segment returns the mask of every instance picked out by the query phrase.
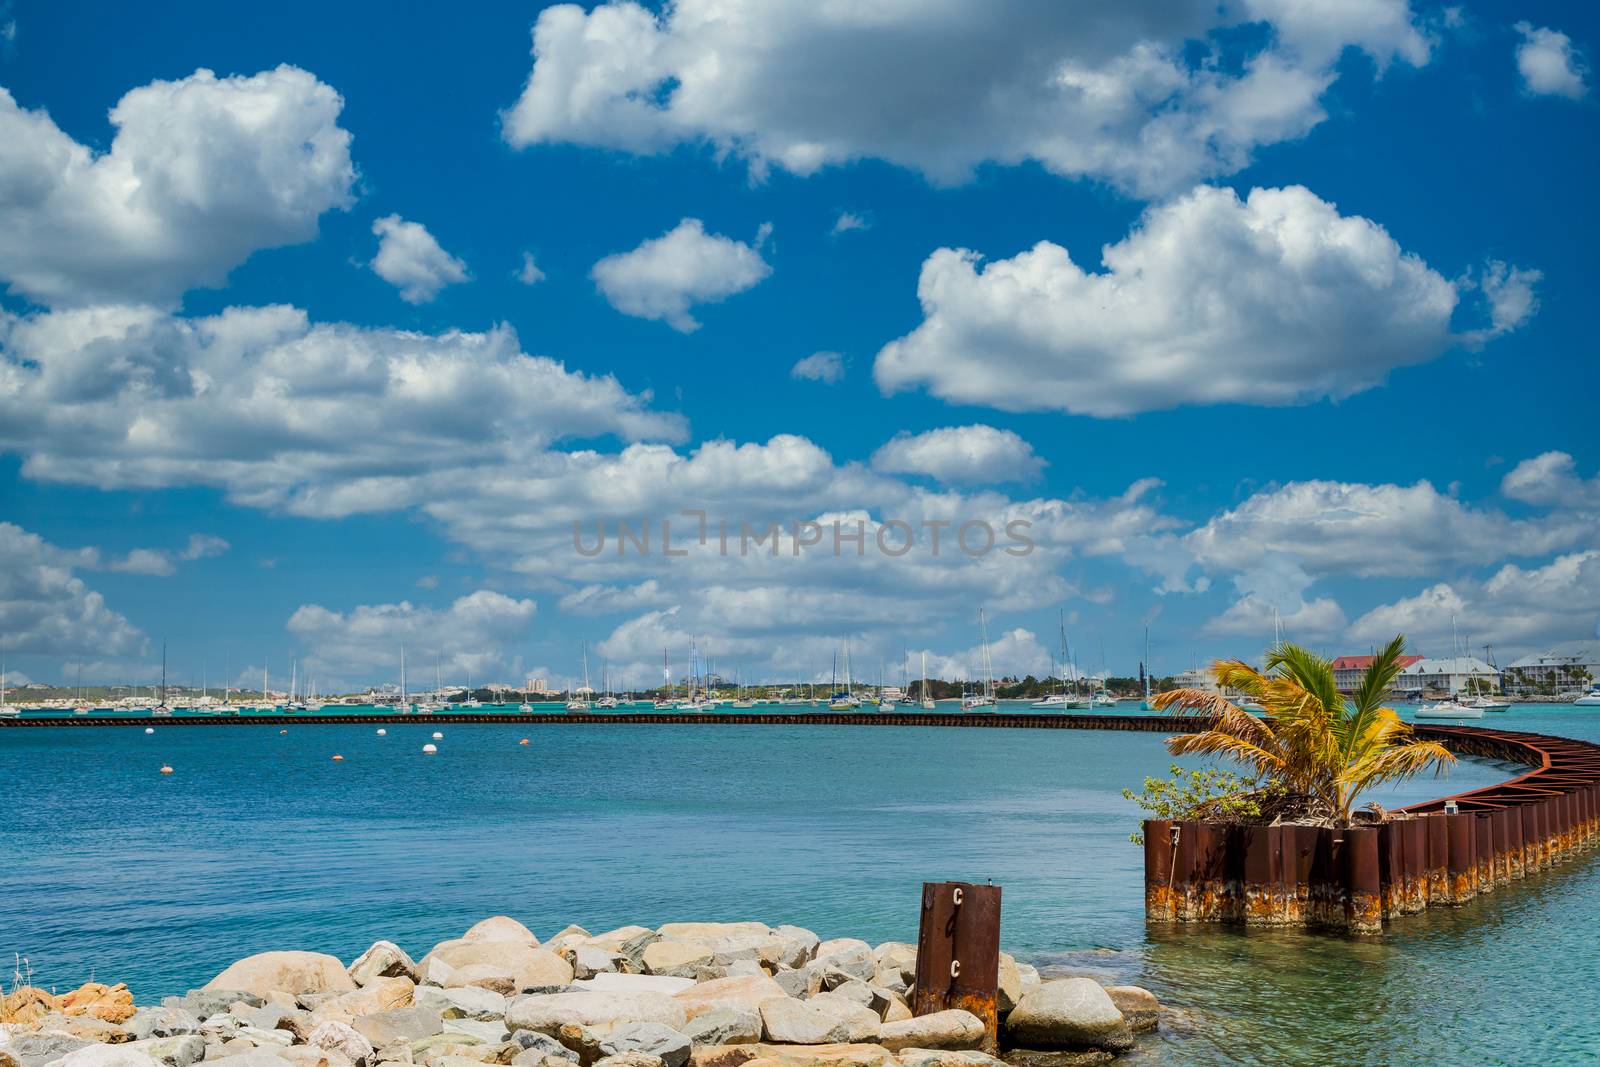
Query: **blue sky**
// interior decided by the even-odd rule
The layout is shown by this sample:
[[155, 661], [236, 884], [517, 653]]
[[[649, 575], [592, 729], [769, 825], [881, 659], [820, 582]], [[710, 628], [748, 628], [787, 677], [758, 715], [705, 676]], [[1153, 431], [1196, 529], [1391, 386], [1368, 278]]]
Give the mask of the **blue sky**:
[[[1594, 632], [1600, 597], [1600, 436], [1592, 429], [1599, 377], [1584, 296], [1593, 286], [1596, 15], [1584, 4], [1186, 5], [1051, 7], [885, 3], [845, 25], [807, 4], [734, 4], [720, 23], [677, 8], [471, 5], [443, 19], [424, 7], [164, 5], [158, 12], [58, 2], [3, 7], [0, 239], [0, 615], [10, 668], [39, 679], [147, 677], [165, 639], [181, 673], [281, 674], [295, 656], [330, 686], [389, 679], [400, 643], [480, 680], [572, 675], [582, 646], [642, 684], [698, 634], [723, 671], [765, 676], [826, 672], [840, 635], [850, 635], [860, 665], [927, 649], [936, 673], [969, 665], [983, 606], [1001, 669], [1046, 671], [1062, 611], [1083, 666], [1132, 672], [1149, 619], [1156, 669], [1260, 649], [1278, 613], [1290, 635], [1331, 652], [1358, 652], [1402, 628], [1421, 652], [1449, 654], [1451, 626], [1508, 656]], [[580, 558], [571, 523], [671, 517], [683, 506], [757, 524], [835, 517], [1033, 523], [1029, 557], [876, 556]], [[836, 352], [837, 381], [796, 377], [796, 362]], [[526, 253], [543, 278], [519, 280]]]

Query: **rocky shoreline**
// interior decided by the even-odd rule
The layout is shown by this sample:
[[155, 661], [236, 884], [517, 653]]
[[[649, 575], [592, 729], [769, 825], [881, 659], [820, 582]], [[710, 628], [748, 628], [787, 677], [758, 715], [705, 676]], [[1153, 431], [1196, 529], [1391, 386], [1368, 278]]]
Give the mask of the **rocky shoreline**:
[[1087, 976], [1044, 981], [1036, 969], [1001, 953], [999, 1048], [984, 1049], [986, 1030], [977, 1016], [957, 1009], [914, 1017], [910, 1005], [917, 949], [906, 943], [821, 938], [805, 928], [758, 923], [670, 923], [654, 929], [634, 925], [596, 934], [571, 925], [542, 943], [517, 920], [497, 915], [434, 947], [418, 961], [392, 942], [379, 941], [348, 966], [331, 955], [300, 951], [271, 951], [236, 961], [199, 990], [141, 1007], [126, 987], [93, 983], [59, 996], [25, 985], [0, 1000], [0, 1067], [184, 1067], [226, 1059], [228, 1067], [378, 1067], [387, 1063], [437, 1067], [905, 1067], [1058, 1067], [1109, 1062], [1158, 1025], [1162, 1007], [1150, 992], [1134, 986], [1104, 986]]

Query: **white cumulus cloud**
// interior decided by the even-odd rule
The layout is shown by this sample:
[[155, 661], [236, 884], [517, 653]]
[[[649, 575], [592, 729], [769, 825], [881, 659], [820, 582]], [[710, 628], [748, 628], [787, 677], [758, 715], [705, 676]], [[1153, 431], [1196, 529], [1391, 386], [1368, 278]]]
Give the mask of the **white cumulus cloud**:
[[223, 285], [229, 271], [256, 250], [304, 242], [316, 236], [319, 215], [349, 205], [355, 173], [350, 157], [350, 134], [336, 124], [343, 102], [338, 93], [302, 69], [284, 66], [252, 76], [219, 78], [206, 69], [176, 81], [156, 81], [128, 92], [108, 114], [116, 133], [104, 153], [73, 140], [43, 112], [21, 109], [10, 94], [0, 88], [0, 276], [14, 291], [55, 308], [118, 301], [174, 304], [188, 288]]
[[1557, 95], [1575, 99], [1582, 97], [1587, 91], [1586, 80], [1587, 66], [1568, 35], [1550, 28], [1536, 27], [1525, 20], [1514, 26], [1522, 39], [1515, 51], [1516, 64], [1527, 92], [1538, 95]]
[[474, 686], [495, 682], [510, 682], [521, 661], [516, 646], [531, 639], [530, 630], [537, 611], [536, 601], [511, 597], [491, 590], [478, 590], [439, 610], [405, 601], [393, 604], [360, 605], [349, 611], [335, 611], [316, 604], [301, 605], [288, 620], [287, 629], [301, 643], [306, 653], [300, 664], [302, 675], [314, 672], [321, 678], [398, 678], [400, 647], [405, 645], [411, 689], [431, 688], [440, 672], [446, 684], [462, 684], [470, 674]]
[[430, 303], [445, 286], [466, 282], [469, 278], [465, 264], [445, 251], [429, 231], [421, 224], [403, 219], [397, 215], [390, 215], [374, 221], [372, 232], [379, 237], [379, 248], [371, 264], [374, 273], [399, 289], [402, 299], [410, 304]]
[[[1381, 67], [1394, 60], [1423, 65], [1431, 47], [1404, 0], [1314, 5], [1288, 0], [1032, 3], [1025, 0], [946, 0], [859, 5], [796, 0], [677, 0], [658, 14], [631, 2], [553, 6], [542, 11], [533, 29], [533, 68], [520, 98], [502, 116], [504, 138], [514, 146], [565, 142], [656, 154], [683, 143], [701, 143], [748, 160], [757, 177], [774, 166], [801, 175], [860, 158], [877, 158], [921, 171], [939, 183], [965, 181], [979, 164], [1036, 161], [1055, 174], [1092, 177], [1141, 194], [1163, 194], [1210, 175], [1231, 173], [1246, 165], [1257, 147], [1299, 137], [1325, 118], [1320, 98], [1337, 77], [1336, 62], [1347, 45], [1362, 49]], [[1237, 64], [1217, 62], [1226, 37], [1237, 48], [1238, 26], [1263, 22], [1265, 31]]]
[[978, 424], [968, 426], [941, 428], [918, 434], [900, 434], [878, 449], [872, 458], [873, 468], [886, 473], [927, 475], [947, 484], [965, 484], [1031, 481], [1040, 474], [1045, 464], [1029, 443], [1011, 431]]
[[1575, 460], [1568, 452], [1551, 451], [1521, 462], [1502, 479], [1501, 490], [1507, 497], [1533, 504], [1600, 513], [1600, 473], [1586, 480], [1577, 472]]
[[765, 225], [754, 244], [745, 244], [724, 236], [706, 233], [702, 220], [687, 217], [661, 237], [649, 239], [631, 251], [607, 256], [596, 263], [590, 273], [598, 288], [612, 306], [624, 314], [651, 320], [663, 320], [680, 332], [694, 332], [700, 325], [689, 312], [693, 305], [717, 302], [755, 286], [772, 272], [759, 250], [769, 229]]
[[791, 377], [800, 380], [807, 380], [830, 384], [835, 384], [843, 379], [845, 372], [844, 360], [840, 353], [829, 351], [819, 351], [797, 361], [791, 369]]
[[0, 318], [0, 447], [23, 455], [26, 477], [121, 489], [206, 484], [225, 488], [233, 502], [327, 516], [407, 507], [453, 487], [468, 469], [524, 464], [563, 437], [678, 440], [685, 430], [681, 417], [649, 410], [650, 395], [629, 393], [613, 378], [569, 372], [558, 360], [524, 354], [514, 331], [421, 333], [312, 321], [298, 308], [232, 308], [212, 317], [175, 317], [145, 307], [106, 307]]
[[70, 656], [94, 655], [112, 657], [137, 654], [143, 643], [143, 633], [121, 614], [109, 608], [101, 594], [88, 587], [75, 571], [100, 568], [99, 554], [95, 549], [65, 550], [12, 523], [0, 522], [0, 633], [4, 634], [5, 648], [11, 655]]
[[[979, 255], [963, 249], [938, 249], [924, 262], [917, 290], [925, 319], [913, 332], [884, 346], [875, 361], [874, 376], [885, 393], [921, 387], [948, 401], [1016, 410], [1055, 410], [1106, 417], [1184, 406], [1232, 403], [1283, 405], [1347, 396], [1379, 384], [1392, 369], [1432, 359], [1458, 340], [1449, 327], [1458, 289], [1369, 219], [1346, 215], [1302, 187], [1252, 190], [1243, 201], [1231, 190], [1200, 186], [1179, 199], [1150, 208], [1130, 235], [1102, 250], [1102, 271], [1085, 272], [1062, 246], [1044, 240], [1029, 250], [979, 268]], [[1514, 283], [1508, 274], [1495, 293]]]

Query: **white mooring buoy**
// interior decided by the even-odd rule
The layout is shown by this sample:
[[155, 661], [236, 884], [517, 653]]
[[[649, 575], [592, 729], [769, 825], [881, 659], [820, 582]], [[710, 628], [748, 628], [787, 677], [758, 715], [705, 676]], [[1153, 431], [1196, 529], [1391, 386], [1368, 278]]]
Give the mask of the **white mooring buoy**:
[[422, 750], [424, 754], [437, 754], [437, 746], [430, 743], [424, 745]]

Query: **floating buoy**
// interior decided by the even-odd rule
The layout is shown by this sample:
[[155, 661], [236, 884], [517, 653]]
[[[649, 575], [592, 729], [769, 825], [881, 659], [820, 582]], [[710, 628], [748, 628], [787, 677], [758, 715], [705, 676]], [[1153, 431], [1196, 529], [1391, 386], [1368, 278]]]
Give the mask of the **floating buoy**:
[[444, 735], [440, 732], [433, 732], [432, 736], [434, 740], [442, 740]]
[[524, 738], [519, 741], [519, 745], [525, 746], [531, 744], [528, 738]]
[[422, 750], [424, 754], [435, 754], [437, 751], [437, 746], [430, 743], [424, 745]]
[[336, 754], [331, 757], [331, 761], [343, 761], [344, 757], [340, 754]]
[[174, 773], [173, 768], [169, 765], [163, 765], [160, 769], [160, 774], [165, 775], [170, 775]]
[[281, 731], [280, 729], [280, 735], [286, 735], [288, 731], [286, 729], [282, 729]]
[[144, 731], [145, 735], [150, 735], [155, 732], [153, 727], [146, 727]]
[[387, 731], [383, 728], [379, 728], [376, 732], [378, 736], [386, 736]]

